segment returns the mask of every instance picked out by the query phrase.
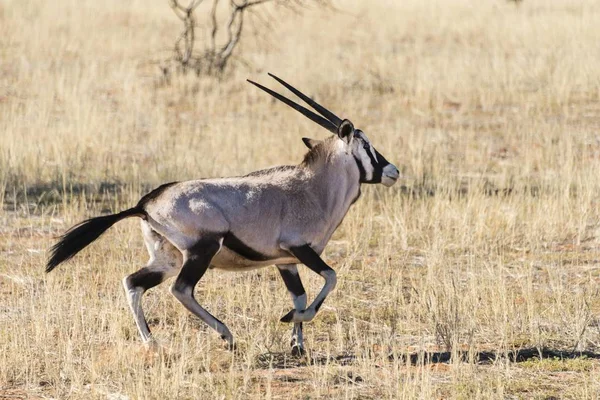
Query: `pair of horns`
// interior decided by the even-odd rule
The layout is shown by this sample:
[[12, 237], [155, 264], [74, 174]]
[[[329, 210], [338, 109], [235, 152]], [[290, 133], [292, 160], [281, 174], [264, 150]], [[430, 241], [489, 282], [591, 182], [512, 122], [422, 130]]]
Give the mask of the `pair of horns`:
[[292, 86], [276, 76], [270, 73], [267, 74], [276, 80], [304, 101], [321, 115], [318, 115], [304, 107], [269, 89], [255, 82], [248, 79], [247, 81], [257, 87], [268, 93], [277, 99], [281, 101], [331, 132], [337, 134], [338, 128], [343, 121], [333, 113], [317, 103], [307, 96], [302, 93]]

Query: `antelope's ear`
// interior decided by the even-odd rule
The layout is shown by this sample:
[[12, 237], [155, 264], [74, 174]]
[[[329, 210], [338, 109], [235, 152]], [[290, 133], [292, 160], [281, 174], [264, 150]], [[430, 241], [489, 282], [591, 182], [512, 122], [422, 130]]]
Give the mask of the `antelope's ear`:
[[323, 142], [320, 140], [313, 139], [304, 137], [302, 140], [306, 146], [307, 147], [310, 149], [314, 148], [317, 145]]
[[353, 136], [354, 130], [355, 130], [353, 124], [349, 120], [345, 119], [344, 119], [339, 126], [337, 130], [337, 133], [340, 139], [344, 140], [346, 143], [350, 143], [351, 140]]

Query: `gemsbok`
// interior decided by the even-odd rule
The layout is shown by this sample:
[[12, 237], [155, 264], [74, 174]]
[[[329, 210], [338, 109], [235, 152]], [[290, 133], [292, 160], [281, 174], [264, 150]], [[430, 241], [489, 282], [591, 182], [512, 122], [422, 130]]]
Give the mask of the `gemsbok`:
[[[52, 247], [46, 270], [50, 272], [60, 264], [71, 258], [95, 240], [116, 222], [129, 217], [139, 217], [149, 260], [146, 266], [123, 279], [127, 299], [142, 340], [147, 344], [153, 341], [141, 304], [142, 295], [149, 289], [177, 275], [170, 291], [187, 309], [219, 333], [231, 348], [235, 343], [228, 327], [202, 307], [194, 296], [194, 288], [208, 268], [241, 271], [273, 265], [277, 267], [292, 298], [294, 309], [282, 317], [281, 322], [294, 322], [291, 344], [293, 354], [304, 353], [302, 323], [313, 319], [326, 298], [336, 285], [336, 272], [321, 259], [320, 255], [352, 205], [360, 196], [362, 184], [381, 183], [386, 186], [394, 185], [400, 172], [374, 148], [365, 134], [346, 119], [341, 119], [276, 76], [268, 74], [321, 114], [316, 114], [279, 94], [253, 81], [248, 81], [278, 99], [334, 134], [324, 140], [302, 139], [309, 150], [300, 164], [269, 168], [238, 177], [214, 178], [164, 184], [142, 197], [136, 206], [118, 213], [89, 219], [73, 227]], [[300, 262], [325, 279], [324, 285], [312, 303], [306, 309], [307, 297], [297, 269]]]

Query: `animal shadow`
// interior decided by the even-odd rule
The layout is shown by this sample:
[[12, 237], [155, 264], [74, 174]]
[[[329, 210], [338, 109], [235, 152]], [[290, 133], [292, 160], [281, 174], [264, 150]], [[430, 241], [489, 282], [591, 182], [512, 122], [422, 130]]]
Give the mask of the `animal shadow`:
[[[393, 353], [388, 355], [387, 359], [391, 362], [397, 361], [415, 366], [422, 365], [449, 363], [454, 361], [453, 356], [458, 358], [459, 362], [473, 362], [479, 364], [490, 364], [500, 361], [519, 363], [539, 359], [562, 359], [560, 360], [583, 358], [600, 360], [600, 353], [589, 351], [572, 351], [532, 347], [505, 351], [484, 351], [474, 352], [460, 351], [455, 353], [449, 352], [426, 352], [404, 353]], [[288, 353], [278, 352], [270, 352], [259, 355], [256, 360], [257, 367], [264, 369], [284, 369], [304, 367], [314, 365], [334, 364], [343, 366], [350, 365], [359, 358], [355, 354], [345, 353], [338, 355], [326, 355], [313, 352], [303, 356], [293, 356]]]

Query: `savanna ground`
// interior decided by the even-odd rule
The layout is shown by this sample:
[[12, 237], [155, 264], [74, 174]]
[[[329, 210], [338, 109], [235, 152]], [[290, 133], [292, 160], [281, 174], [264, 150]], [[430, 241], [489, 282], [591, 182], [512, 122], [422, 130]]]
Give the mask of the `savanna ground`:
[[[259, 398], [596, 398], [600, 396], [600, 202], [600, 46], [600, 3], [593, 1], [449, 1], [433, 0], [338, 2], [339, 12], [312, 8], [299, 15], [275, 11], [272, 29], [257, 36], [251, 27], [241, 46], [237, 63], [221, 81], [174, 73], [166, 80], [155, 61], [165, 59], [181, 26], [164, 1], [4, 1], [0, 10], [0, 398], [114, 399]], [[149, 322], [162, 347], [155, 352], [143, 349], [119, 281], [147, 262], [137, 220], [122, 221], [80, 255], [51, 274], [43, 273], [47, 250], [62, 231], [86, 217], [130, 207], [149, 189], [167, 181], [242, 174], [267, 166], [299, 162], [304, 152], [301, 136], [323, 137], [326, 132], [244, 82], [249, 77], [276, 88], [265, 72], [276, 72], [364, 130], [383, 154], [401, 168], [405, 178], [393, 188], [366, 187], [323, 255], [338, 272], [338, 285], [313, 323], [305, 324], [307, 359], [288, 357], [290, 326], [278, 321], [292, 304], [274, 267], [246, 273], [208, 272], [196, 289], [201, 303], [231, 327], [241, 350], [236, 354], [225, 351], [219, 338], [185, 310], [168, 292], [169, 282], [149, 292], [143, 299]], [[323, 280], [302, 268], [306, 288], [314, 296]]]

